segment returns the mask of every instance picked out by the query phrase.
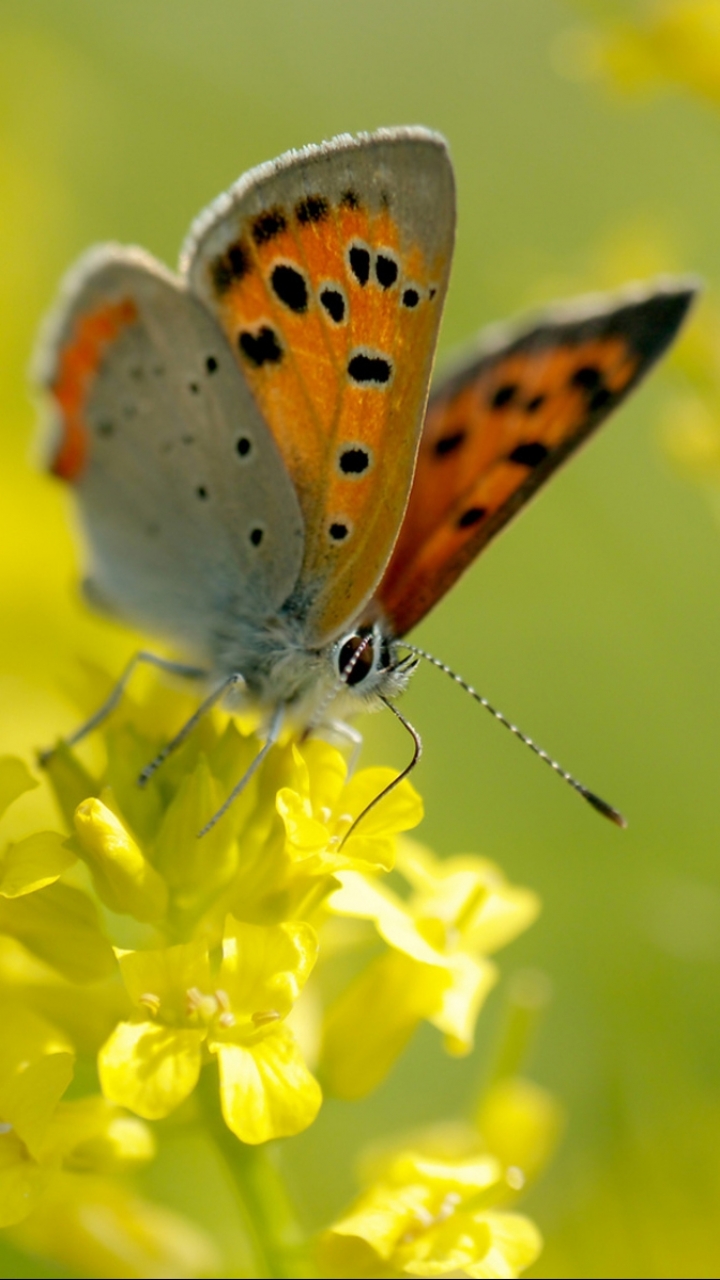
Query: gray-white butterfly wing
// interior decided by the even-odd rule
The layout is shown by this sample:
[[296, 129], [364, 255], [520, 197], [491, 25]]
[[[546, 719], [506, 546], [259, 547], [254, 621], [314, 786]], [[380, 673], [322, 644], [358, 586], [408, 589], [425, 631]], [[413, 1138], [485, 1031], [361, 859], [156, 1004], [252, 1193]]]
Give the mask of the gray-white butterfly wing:
[[165, 636], [211, 662], [228, 637], [246, 635], [292, 593], [302, 560], [303, 522], [293, 485], [218, 325], [186, 287], [143, 251], [106, 246], [90, 252], [70, 276], [43, 345], [37, 373], [54, 406], [50, 469], [73, 485], [88, 546], [90, 598], [129, 622]]

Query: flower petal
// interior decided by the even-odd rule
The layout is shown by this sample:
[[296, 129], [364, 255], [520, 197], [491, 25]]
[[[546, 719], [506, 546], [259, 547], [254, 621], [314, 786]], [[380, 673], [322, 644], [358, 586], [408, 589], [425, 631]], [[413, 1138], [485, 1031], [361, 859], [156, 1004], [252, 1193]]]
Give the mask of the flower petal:
[[457, 1057], [471, 1052], [473, 1046], [476, 1021], [482, 1004], [497, 980], [497, 969], [493, 963], [482, 958], [476, 959], [462, 952], [458, 952], [448, 958], [447, 966], [451, 980], [444, 991], [440, 1011], [430, 1016], [430, 1020], [445, 1036], [445, 1049]]
[[186, 1218], [140, 1198], [114, 1180], [86, 1175], [62, 1173], [56, 1175], [37, 1210], [13, 1234], [13, 1239], [32, 1254], [53, 1258], [72, 1275], [100, 1276], [112, 1280], [144, 1280], [148, 1277], [176, 1277], [180, 1280], [192, 1277], [222, 1274], [222, 1263], [211, 1238]]
[[388, 951], [370, 964], [330, 1008], [326, 1017], [321, 1054], [321, 1074], [334, 1095], [347, 1099], [362, 1098], [380, 1083], [404, 1048], [421, 1020], [437, 1013], [441, 1007], [444, 993], [452, 978], [445, 968], [420, 964], [397, 951]]
[[53, 883], [35, 892], [12, 900], [0, 899], [0, 930], [14, 937], [40, 958], [56, 968], [59, 972], [72, 981], [83, 983], [97, 981], [116, 971], [116, 962], [112, 948], [101, 930], [96, 906], [87, 895], [74, 887], [61, 883]]
[[111, 1101], [132, 1111], [147, 1120], [163, 1118], [183, 1102], [194, 1090], [201, 1069], [201, 1047], [206, 1035], [204, 1030], [170, 1028], [151, 1022], [130, 1023], [122, 1022], [116, 1028], [98, 1054], [98, 1066], [103, 1093]]
[[318, 941], [316, 933], [310, 925], [300, 921], [271, 926], [259, 926], [245, 923], [228, 916], [223, 943], [223, 960], [221, 970], [221, 984], [228, 993], [233, 1010], [251, 1016], [257, 1012], [272, 1011], [282, 1016], [289, 1012], [312, 969], [317, 957]]
[[533, 1263], [542, 1249], [542, 1237], [532, 1221], [522, 1215], [487, 1212], [475, 1216], [476, 1223], [480, 1221], [489, 1228], [491, 1240], [490, 1247], [481, 1262], [464, 1266], [467, 1275], [478, 1280], [512, 1280]]
[[119, 967], [126, 989], [133, 1002], [144, 1009], [148, 1007], [146, 997], [151, 996], [156, 1012], [168, 1021], [182, 1021], [187, 1015], [187, 994], [189, 989], [196, 987], [205, 992], [210, 991], [211, 981], [207, 944], [202, 938], [193, 942], [155, 950], [127, 951], [118, 954]]
[[31, 1211], [49, 1176], [48, 1171], [40, 1169], [28, 1156], [25, 1146], [13, 1131], [0, 1133], [0, 1228], [13, 1225], [23, 1220]]
[[284, 1026], [276, 1025], [262, 1038], [250, 1046], [224, 1042], [211, 1042], [208, 1047], [217, 1054], [220, 1077], [220, 1092], [223, 1115], [228, 1126], [241, 1141], [252, 1145], [301, 1132], [312, 1123], [318, 1113], [322, 1100], [320, 1087], [305, 1065], [292, 1033]]
[[76, 856], [66, 846], [66, 837], [50, 831], [36, 833], [14, 844], [8, 846], [0, 863], [0, 897], [15, 898], [35, 891], [56, 881], [68, 867], [76, 861]]
[[2, 1104], [2, 1120], [12, 1125], [32, 1156], [39, 1160], [43, 1153], [45, 1135], [53, 1113], [60, 1099], [72, 1080], [74, 1059], [70, 1053], [60, 1052], [45, 1055], [18, 1071], [3, 1091]]
[[12, 756], [1, 756], [0, 761], [0, 818], [19, 796], [26, 792], [39, 786], [39, 782], [33, 777], [25, 764], [20, 758]]

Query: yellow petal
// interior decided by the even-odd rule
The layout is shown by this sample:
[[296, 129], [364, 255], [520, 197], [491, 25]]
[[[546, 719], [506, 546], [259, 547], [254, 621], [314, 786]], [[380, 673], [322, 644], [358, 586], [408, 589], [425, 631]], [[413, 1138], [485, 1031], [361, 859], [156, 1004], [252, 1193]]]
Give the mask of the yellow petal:
[[379, 1084], [405, 1047], [420, 1021], [435, 1014], [441, 1006], [444, 991], [451, 979], [446, 969], [419, 964], [399, 952], [389, 951], [369, 965], [330, 1008], [326, 1017], [321, 1054], [321, 1074], [329, 1089], [338, 1096], [347, 1099], [362, 1098]]
[[483, 1003], [497, 980], [497, 969], [493, 963], [481, 958], [476, 960], [471, 956], [460, 952], [448, 958], [448, 969], [451, 979], [443, 994], [441, 1007], [438, 1012], [430, 1016], [430, 1020], [445, 1036], [445, 1049], [457, 1057], [471, 1052], [473, 1046], [476, 1021]]
[[48, 831], [37, 833], [7, 847], [0, 863], [0, 897], [15, 898], [39, 889], [57, 880], [67, 868], [76, 861], [75, 855], [66, 847], [66, 837], [53, 832]]
[[327, 825], [314, 817], [310, 811], [309, 801], [290, 788], [282, 788], [277, 794], [277, 811], [283, 821], [292, 856], [301, 857], [323, 850], [329, 842], [330, 832]]
[[87, 799], [78, 806], [74, 818], [80, 855], [90, 867], [95, 887], [102, 901], [114, 912], [130, 914], [140, 921], [148, 922], [161, 918], [166, 911], [168, 895], [164, 880], [147, 860], [115, 814], [98, 799]]
[[[424, 814], [422, 799], [408, 780], [403, 780], [364, 817], [358, 831], [358, 838], [362, 832], [364, 838], [388, 836], [411, 829], [419, 824]], [[352, 778], [344, 790], [342, 797], [342, 806], [344, 811], [356, 817], [379, 795], [388, 784], [397, 778], [397, 772], [389, 768], [378, 767], [362, 770]], [[355, 838], [351, 836], [347, 845]]]
[[216, 888], [230, 880], [237, 865], [237, 846], [234, 839], [241, 813], [232, 809], [207, 835], [198, 840], [198, 833], [219, 808], [226, 797], [226, 793], [211, 773], [206, 758], [201, 755], [193, 772], [184, 777], [166, 812], [154, 849], [153, 861], [184, 906], [204, 901]]
[[62, 1160], [64, 1167], [83, 1172], [106, 1172], [147, 1162], [155, 1155], [155, 1143], [152, 1131], [143, 1121], [125, 1112], [98, 1094], [72, 1101], [59, 1103], [45, 1133], [44, 1154], [57, 1161]]
[[320, 1087], [305, 1065], [293, 1036], [286, 1027], [277, 1024], [262, 1038], [251, 1046], [214, 1042], [208, 1045], [218, 1056], [222, 1112], [227, 1125], [240, 1140], [249, 1144], [257, 1144], [276, 1138], [293, 1135], [307, 1128], [315, 1118], [323, 1101]]
[[209, 992], [211, 983], [207, 944], [202, 938], [193, 942], [155, 950], [131, 951], [120, 953], [118, 958], [121, 974], [127, 991], [133, 1002], [143, 1008], [147, 1007], [146, 996], [150, 995], [156, 1005], [155, 1011], [166, 1020], [182, 1021], [187, 1015], [187, 991], [195, 987], [204, 992]]
[[13, 1131], [0, 1133], [0, 1228], [11, 1226], [23, 1220], [30, 1213], [48, 1178], [48, 1171], [42, 1170], [29, 1158], [23, 1143]]
[[0, 761], [0, 818], [19, 796], [26, 792], [39, 786], [39, 782], [33, 777], [25, 764], [21, 759], [11, 756], [1, 756]]
[[465, 1267], [468, 1276], [482, 1280], [513, 1280], [536, 1260], [542, 1250], [542, 1237], [533, 1222], [522, 1215], [486, 1212], [475, 1217], [486, 1225], [490, 1233], [490, 1246], [482, 1261]]
[[288, 1013], [311, 972], [318, 953], [317, 935], [310, 925], [299, 921], [273, 926], [258, 926], [244, 923], [228, 916], [223, 943], [223, 957], [220, 982], [229, 995], [233, 1010], [251, 1016], [256, 1013], [271, 1010], [282, 1016]]
[[12, 1125], [14, 1130], [34, 1157], [39, 1160], [42, 1155], [45, 1136], [52, 1115], [60, 1099], [72, 1080], [74, 1059], [71, 1054], [61, 1052], [45, 1055], [18, 1071], [3, 1091], [2, 1102], [2, 1116], [4, 1121]]
[[124, 1023], [118, 1025], [98, 1054], [98, 1068], [103, 1092], [110, 1101], [127, 1108], [147, 1120], [160, 1119], [169, 1114], [192, 1093], [198, 1080], [201, 1064], [201, 1047], [206, 1034], [204, 1030], [165, 1027], [152, 1022]]
[[12, 900], [0, 899], [0, 930], [16, 938], [36, 955], [47, 962], [72, 981], [84, 983], [98, 981], [115, 971], [116, 963], [112, 949], [100, 928], [97, 910], [88, 896], [77, 889], [62, 883], [53, 883], [36, 892]]
[[67, 1036], [49, 1021], [22, 1004], [6, 999], [0, 1006], [0, 1026], [4, 1029], [0, 1038], [0, 1092], [1, 1094], [20, 1068], [47, 1055], [72, 1053], [73, 1047]]
[[401, 899], [384, 886], [354, 871], [338, 872], [337, 878], [342, 886], [329, 897], [328, 905], [335, 914], [373, 920], [382, 936], [391, 946], [424, 964], [445, 964], [445, 957], [426, 941]]
[[187, 1278], [222, 1274], [222, 1261], [212, 1240], [201, 1229], [176, 1213], [140, 1198], [117, 1181], [94, 1176], [63, 1173], [55, 1176], [36, 1211], [13, 1232], [13, 1240], [32, 1254], [53, 1259], [72, 1275], [101, 1276], [111, 1280], [145, 1280], [149, 1277]]

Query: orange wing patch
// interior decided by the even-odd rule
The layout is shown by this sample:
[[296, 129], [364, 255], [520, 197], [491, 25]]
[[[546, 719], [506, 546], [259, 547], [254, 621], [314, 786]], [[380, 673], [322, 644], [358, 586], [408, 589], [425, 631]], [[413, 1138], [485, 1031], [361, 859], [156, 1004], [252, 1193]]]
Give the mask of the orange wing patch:
[[50, 389], [60, 411], [60, 435], [50, 463], [51, 473], [72, 482], [81, 476], [88, 462], [90, 437], [84, 415], [92, 383], [101, 363], [106, 350], [124, 328], [137, 320], [137, 308], [130, 298], [118, 302], [104, 304], [88, 314], [79, 317], [71, 341], [61, 350], [58, 372]]
[[617, 307], [581, 312], [577, 321], [568, 317], [567, 309], [495, 351], [474, 358], [431, 396], [408, 507], [399, 538], [369, 613], [383, 614], [397, 636], [405, 635], [443, 595], [488, 542], [619, 403], [671, 341], [693, 299], [693, 287], [662, 288]]
[[[303, 580], [332, 582], [332, 604], [323, 610], [323, 630], [333, 631], [372, 587], [383, 552], [387, 555], [397, 532], [397, 504], [378, 501], [379, 469], [407, 484], [412, 473], [414, 438], [409, 432], [421, 413], [426, 392], [425, 377], [418, 375], [434, 345], [438, 322], [437, 281], [446, 279], [448, 261], [427, 263], [418, 247], [401, 250], [398, 228], [389, 209], [370, 210], [351, 189], [333, 206], [321, 192], [299, 199], [294, 207], [272, 207], [245, 221], [238, 239], [207, 265], [219, 317], [295, 483], [307, 526]], [[376, 551], [362, 560], [368, 542]]]

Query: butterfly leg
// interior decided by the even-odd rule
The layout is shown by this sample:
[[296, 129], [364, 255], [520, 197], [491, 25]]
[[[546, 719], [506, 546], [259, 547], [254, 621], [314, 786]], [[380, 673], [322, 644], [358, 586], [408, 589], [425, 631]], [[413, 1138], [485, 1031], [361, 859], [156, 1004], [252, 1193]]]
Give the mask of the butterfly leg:
[[275, 711], [270, 722], [266, 739], [260, 750], [242, 777], [232, 790], [222, 805], [210, 819], [198, 834], [198, 839], [207, 834], [224, 815], [236, 799], [240, 795], [264, 760], [272, 747], [277, 741], [281, 730], [284, 713], [284, 708], [281, 704]]
[[158, 754], [142, 771], [138, 779], [138, 785], [144, 787], [156, 771], [173, 752], [183, 744], [202, 717], [218, 703], [231, 689], [243, 686], [245, 682], [241, 674], [235, 673], [221, 682], [219, 686], [213, 690], [181, 728], [177, 734], [164, 746]]
[[[202, 669], [173, 661], [147, 651], [138, 651], [133, 655], [104, 703], [82, 724], [69, 736], [63, 740], [65, 746], [72, 747], [102, 724], [117, 706], [136, 667], [142, 664], [152, 665], [164, 671], [190, 679], [206, 679], [208, 673]], [[46, 764], [52, 757], [57, 748], [53, 747], [37, 753], [40, 765]]]

